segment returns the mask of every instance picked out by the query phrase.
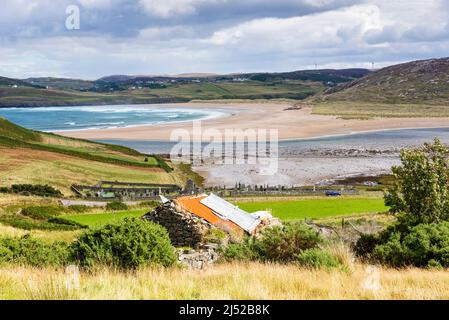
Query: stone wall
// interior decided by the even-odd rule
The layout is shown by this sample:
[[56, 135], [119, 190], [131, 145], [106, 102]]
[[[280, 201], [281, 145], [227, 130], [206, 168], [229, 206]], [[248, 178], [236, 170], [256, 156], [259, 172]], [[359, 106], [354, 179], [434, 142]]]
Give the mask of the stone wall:
[[142, 218], [159, 224], [167, 229], [172, 243], [176, 247], [186, 247], [197, 248], [204, 243], [204, 237], [213, 226], [203, 219], [187, 212], [180, 213], [173, 207], [171, 203], [168, 203], [157, 208]]
[[215, 263], [221, 257], [218, 253], [218, 245], [214, 244], [207, 244], [196, 250], [191, 249], [185, 250], [180, 250], [178, 253], [178, 258], [181, 264], [191, 269], [205, 269], [209, 266]]

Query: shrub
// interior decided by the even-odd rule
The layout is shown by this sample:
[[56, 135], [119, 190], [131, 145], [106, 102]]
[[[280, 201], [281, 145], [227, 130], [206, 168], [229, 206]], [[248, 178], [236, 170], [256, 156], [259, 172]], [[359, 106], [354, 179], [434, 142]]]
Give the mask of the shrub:
[[317, 232], [310, 227], [303, 223], [292, 223], [265, 229], [258, 240], [256, 240], [253, 246], [262, 260], [278, 262], [290, 262], [296, 260], [297, 255], [302, 252], [301, 251], [317, 247], [323, 240]]
[[256, 238], [252, 237], [247, 239], [242, 243], [238, 244], [231, 244], [223, 249], [223, 256], [225, 260], [239, 260], [280, 262], [283, 263], [296, 261], [298, 256], [302, 251], [315, 248], [324, 241], [315, 230], [303, 223], [291, 223], [283, 226], [278, 226], [266, 229]]
[[29, 207], [22, 209], [21, 214], [30, 218], [40, 220], [46, 220], [60, 214], [60, 212], [64, 209], [62, 208], [51, 206], [32, 206], [34, 207]]
[[87, 267], [91, 267], [97, 264], [103, 265], [114, 266], [122, 268], [136, 268], [140, 266], [153, 265], [170, 266], [174, 264], [177, 259], [174, 248], [171, 244], [167, 230], [161, 226], [153, 223], [136, 219], [129, 219], [127, 218], [117, 224], [111, 224], [96, 230], [90, 230], [81, 235], [78, 239], [72, 246], [74, 258], [83, 266]]
[[247, 239], [244, 243], [232, 243], [223, 248], [221, 252], [224, 260], [229, 262], [232, 261], [255, 261], [260, 260], [260, 257], [254, 248], [252, 239]]
[[335, 268], [339, 266], [339, 263], [336, 257], [325, 251], [321, 249], [317, 248], [312, 249], [304, 250], [298, 256], [297, 260], [300, 265], [305, 267], [318, 269], [321, 268]]
[[67, 210], [74, 213], [84, 213], [90, 211], [91, 208], [85, 205], [71, 205], [67, 207]]
[[[382, 263], [396, 267], [412, 266], [421, 267], [449, 267], [449, 222], [441, 222], [443, 223], [422, 224], [412, 227], [405, 231], [400, 228], [395, 227], [391, 227], [385, 230], [375, 237], [377, 242], [373, 247], [366, 250], [365, 255], [372, 254], [372, 258]], [[358, 241], [357, 246], [362, 247], [363, 241]]]
[[63, 242], [57, 242], [50, 244], [44, 242], [40, 240], [34, 239], [28, 235], [18, 238], [0, 238], [0, 263], [15, 263], [39, 267], [44, 266], [63, 266], [69, 264], [69, 247], [67, 243]]
[[41, 230], [50, 230], [48, 231], [56, 230], [63, 231], [76, 230], [84, 227], [82, 224], [56, 217], [65, 208], [54, 206], [33, 206], [22, 209], [21, 215], [5, 215], [0, 217], [1, 222], [16, 228], [27, 230], [32, 230], [36, 229]]
[[25, 230], [37, 230], [60, 231], [69, 231], [81, 229], [86, 227], [74, 222], [57, 218], [52, 218], [48, 220], [36, 220], [19, 217], [13, 216], [0, 216], [0, 222], [7, 225], [17, 228]]
[[369, 234], [362, 234], [360, 238], [358, 240], [353, 247], [353, 249], [355, 253], [358, 257], [365, 258], [370, 258], [373, 251], [377, 244], [379, 244], [379, 238], [377, 235]]
[[114, 201], [112, 202], [111, 202], [106, 205], [106, 209], [109, 210], [116, 211], [127, 210], [128, 208], [128, 206], [124, 203], [118, 201]]
[[23, 184], [19, 184], [17, 185], [12, 185], [11, 188], [11, 192], [14, 193], [24, 195], [34, 195], [44, 197], [54, 197], [58, 198], [63, 197], [63, 194], [58, 190], [50, 186], [46, 185], [39, 185]]

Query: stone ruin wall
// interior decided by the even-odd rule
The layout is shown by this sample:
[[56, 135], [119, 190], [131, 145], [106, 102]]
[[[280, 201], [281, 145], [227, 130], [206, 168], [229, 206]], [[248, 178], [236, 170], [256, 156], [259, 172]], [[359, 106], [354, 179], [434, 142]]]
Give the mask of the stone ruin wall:
[[172, 207], [170, 203], [158, 208], [144, 216], [143, 218], [161, 225], [166, 228], [168, 232], [173, 245], [176, 247], [182, 247], [199, 248], [204, 242], [204, 238], [208, 231], [214, 227], [203, 219], [195, 216], [187, 212], [178, 212], [179, 208]]

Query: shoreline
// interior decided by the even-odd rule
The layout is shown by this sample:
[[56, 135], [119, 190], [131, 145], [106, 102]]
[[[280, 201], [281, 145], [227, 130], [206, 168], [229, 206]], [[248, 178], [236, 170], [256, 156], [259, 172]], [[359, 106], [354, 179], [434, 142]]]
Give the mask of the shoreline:
[[[222, 118], [232, 117], [234, 115], [228, 111], [218, 109], [216, 110], [211, 110], [204, 108], [205, 112], [209, 111], [212, 113], [204, 117], [192, 120], [182, 120], [166, 122], [161, 122], [141, 124], [133, 124], [121, 126], [114, 126], [103, 128], [93, 128], [95, 127], [80, 129], [71, 129], [51, 131], [46, 130], [42, 132], [55, 133], [63, 135], [63, 133], [72, 132], [86, 132], [94, 130], [110, 130], [121, 129], [134, 128], [154, 126], [165, 125], [169, 125], [184, 124], [189, 123], [193, 121], [206, 121], [215, 119]], [[166, 108], [171, 109], [176, 109], [178, 108], [171, 105], [165, 105]], [[199, 110], [193, 108], [189, 110]], [[187, 112], [189, 109], [186, 109]]]
[[[279, 141], [294, 141], [320, 139], [325, 138], [397, 130], [443, 128], [449, 127], [449, 118], [377, 118], [365, 120], [351, 119], [342, 119], [335, 116], [314, 115], [310, 107], [294, 110], [286, 110], [292, 104], [271, 102], [261, 103], [242, 102], [236, 103], [202, 103], [193, 102], [171, 105], [177, 109], [203, 109], [222, 112], [224, 115], [201, 120], [201, 130], [214, 129], [224, 133], [228, 129], [239, 129], [243, 130], [250, 129], [277, 129], [279, 133]], [[192, 135], [192, 120], [170, 123], [132, 126], [104, 129], [72, 130], [68, 131], [54, 131], [54, 133], [71, 137], [92, 140], [152, 141], [163, 142], [170, 142], [170, 134], [177, 129], [186, 130]]]

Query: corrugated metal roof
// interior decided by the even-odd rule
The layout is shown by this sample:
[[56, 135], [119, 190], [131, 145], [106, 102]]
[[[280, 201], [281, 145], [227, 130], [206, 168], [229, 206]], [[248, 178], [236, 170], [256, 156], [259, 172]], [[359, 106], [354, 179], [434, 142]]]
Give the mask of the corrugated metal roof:
[[256, 228], [261, 222], [259, 218], [255, 217], [233, 205], [225, 200], [213, 194], [200, 200], [200, 202], [224, 218], [229, 220], [233, 222], [249, 233], [253, 233]]

